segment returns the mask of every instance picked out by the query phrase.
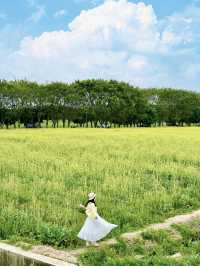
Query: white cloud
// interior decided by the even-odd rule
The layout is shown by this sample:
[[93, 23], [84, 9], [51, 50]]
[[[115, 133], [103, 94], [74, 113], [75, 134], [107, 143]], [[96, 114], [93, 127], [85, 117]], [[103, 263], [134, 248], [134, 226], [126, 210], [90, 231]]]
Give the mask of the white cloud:
[[63, 9], [56, 11], [53, 16], [55, 17], [53, 18], [58, 18], [66, 15], [67, 13], [67, 11]]
[[164, 31], [162, 35], [162, 42], [167, 45], [167, 44], [176, 43], [177, 41], [176, 37], [174, 33], [169, 31]]
[[32, 14], [28, 19], [29, 22], [38, 23], [41, 19], [41, 18], [45, 16], [46, 13], [45, 8], [44, 6], [37, 6], [36, 9], [36, 11], [32, 13]]
[[127, 60], [129, 61], [127, 62], [129, 67], [130, 67], [130, 69], [137, 71], [142, 71], [146, 69], [144, 68], [150, 67], [148, 60], [143, 56], [133, 56]]
[[[141, 3], [135, 4], [125, 0], [107, 0], [102, 4], [94, 8], [84, 11], [69, 24], [69, 31], [61, 31], [45, 32], [37, 37], [27, 37], [22, 40], [19, 50], [9, 56], [6, 64], [10, 66], [19, 78], [24, 77], [40, 81], [55, 80], [71, 81], [75, 79], [96, 78], [111, 78], [128, 81], [141, 86], [171, 86], [182, 86], [183, 82], [182, 71], [179, 67], [183, 60], [183, 56], [191, 57], [191, 50], [186, 46], [194, 41], [199, 31], [196, 27], [198, 21], [196, 10], [188, 9], [181, 14], [175, 14], [162, 21], [158, 20], [152, 6]], [[32, 21], [37, 22], [45, 13], [44, 9], [37, 15], [33, 16]], [[177, 68], [175, 72], [173, 68]]]
[[[79, 32], [79, 35], [83, 40], [85, 35], [95, 41], [93, 46], [99, 45], [103, 45], [105, 48], [105, 44], [115, 46], [117, 43], [129, 50], [141, 52], [141, 51], [150, 52], [157, 51], [158, 48], [161, 49], [160, 44], [160, 35], [156, 28], [157, 19], [153, 10], [152, 6], [148, 6], [143, 3], [135, 4], [123, 0], [117, 1], [107, 1], [102, 5], [87, 11], [82, 11], [81, 14], [70, 23], [69, 27], [72, 33]], [[90, 40], [88, 44], [93, 44]]]
[[31, 38], [23, 40], [22, 45], [22, 52], [32, 57], [38, 53], [41, 58], [50, 55], [54, 56], [56, 54], [66, 55], [70, 54], [74, 51], [75, 53], [82, 53], [83, 51], [87, 51], [91, 52], [91, 49], [98, 50], [119, 51], [117, 50], [126, 51], [129, 53], [138, 53], [142, 52], [149, 53], [154, 53], [161, 52], [166, 48], [163, 43], [160, 33], [157, 29], [157, 19], [153, 10], [152, 6], [148, 6], [142, 3], [135, 4], [122, 0], [118, 1], [110, 0], [99, 6], [88, 11], [84, 11], [69, 24], [69, 31], [47, 32], [36, 38]]
[[189, 44], [199, 39], [200, 35], [200, 27], [199, 29], [200, 21], [200, 7], [193, 5], [189, 5], [184, 11], [180, 13], [176, 13], [168, 17], [165, 21], [165, 30], [169, 33], [174, 35], [172, 36], [176, 36], [176, 44], [181, 44], [179, 45], [185, 44]]

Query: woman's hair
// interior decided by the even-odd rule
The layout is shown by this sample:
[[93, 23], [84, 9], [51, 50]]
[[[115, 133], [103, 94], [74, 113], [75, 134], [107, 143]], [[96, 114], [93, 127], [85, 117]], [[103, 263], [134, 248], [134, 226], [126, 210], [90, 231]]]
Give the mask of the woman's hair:
[[95, 197], [94, 199], [88, 200], [86, 204], [85, 205], [87, 208], [88, 203], [94, 203], [96, 207]]

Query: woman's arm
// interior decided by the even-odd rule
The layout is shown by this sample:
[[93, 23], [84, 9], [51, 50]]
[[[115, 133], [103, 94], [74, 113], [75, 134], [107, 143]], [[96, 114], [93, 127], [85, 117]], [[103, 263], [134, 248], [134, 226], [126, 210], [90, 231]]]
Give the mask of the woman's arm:
[[85, 210], [87, 208], [82, 204], [80, 204], [79, 207]]

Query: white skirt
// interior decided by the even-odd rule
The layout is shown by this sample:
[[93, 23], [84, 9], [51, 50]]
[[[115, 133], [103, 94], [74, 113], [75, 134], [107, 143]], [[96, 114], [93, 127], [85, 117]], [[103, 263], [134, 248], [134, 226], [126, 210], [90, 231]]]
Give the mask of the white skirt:
[[117, 227], [119, 225], [111, 224], [109, 223], [102, 218], [98, 215], [97, 214], [97, 219], [94, 219], [87, 217], [85, 222], [78, 235], [79, 238], [86, 241], [95, 242], [103, 238], [113, 229]]

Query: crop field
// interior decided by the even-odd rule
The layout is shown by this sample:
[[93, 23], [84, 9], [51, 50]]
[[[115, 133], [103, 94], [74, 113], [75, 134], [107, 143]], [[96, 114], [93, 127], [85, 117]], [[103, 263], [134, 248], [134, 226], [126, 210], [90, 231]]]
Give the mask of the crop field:
[[200, 208], [200, 128], [195, 127], [179, 128], [145, 128], [91, 129], [24, 129], [0, 130], [0, 239], [5, 240], [47, 244], [72, 248], [85, 244], [76, 237], [86, 217], [78, 208], [79, 204], [87, 202], [87, 193], [94, 190], [97, 194], [97, 203], [99, 214], [107, 220], [120, 226], [108, 237], [140, 228], [151, 223], [163, 221], [166, 217]]

